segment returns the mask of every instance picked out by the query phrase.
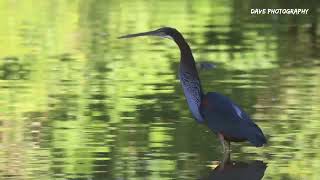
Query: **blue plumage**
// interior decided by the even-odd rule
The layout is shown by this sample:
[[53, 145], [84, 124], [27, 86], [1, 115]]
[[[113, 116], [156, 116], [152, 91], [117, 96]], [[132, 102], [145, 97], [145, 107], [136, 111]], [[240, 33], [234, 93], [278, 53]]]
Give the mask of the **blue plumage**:
[[236, 105], [227, 97], [214, 92], [211, 92], [204, 95], [202, 89], [191, 48], [185, 40], [180, 32], [173, 28], [168, 27], [164, 27], [156, 30], [140, 33], [126, 35], [118, 38], [129, 38], [143, 36], [158, 36], [173, 39], [178, 46], [180, 50], [181, 55], [180, 59], [179, 74], [180, 81], [188, 104], [190, 110], [197, 122], [206, 124], [213, 132], [217, 133], [222, 144], [225, 152], [229, 153], [230, 147], [230, 141], [243, 141], [247, 140], [256, 146], [261, 146], [267, 142], [260, 128], [256, 124], [252, 122], [248, 115], [239, 107]]
[[203, 96], [201, 107], [200, 106], [200, 110], [203, 116], [206, 121], [207, 126], [214, 132], [223, 134], [227, 140], [232, 141], [242, 141], [247, 140], [255, 146], [259, 147], [266, 143], [266, 140], [261, 130], [249, 117], [242, 109], [235, 104], [227, 97], [218, 93], [214, 92], [210, 92]]

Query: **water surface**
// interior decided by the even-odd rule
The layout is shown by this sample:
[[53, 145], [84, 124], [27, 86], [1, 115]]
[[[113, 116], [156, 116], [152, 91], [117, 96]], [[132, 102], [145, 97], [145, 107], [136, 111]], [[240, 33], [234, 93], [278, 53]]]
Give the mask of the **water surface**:
[[[0, 179], [219, 179], [229, 177], [262, 177], [266, 179], [317, 179], [320, 175], [320, 148], [320, 108], [319, 7], [319, 3], [315, 1], [301, 2], [295, 1], [263, 2], [251, 0], [245, 1], [148, 1], [144, 0], [130, 1], [100, 0], [44, 1], [22, 1], [2, 0], [0, 4], [0, 80]], [[220, 141], [206, 127], [196, 123], [189, 112], [177, 75], [179, 52], [174, 43], [167, 39], [141, 38], [126, 40], [116, 39], [121, 35], [152, 30], [162, 26], [174, 26], [183, 33], [190, 44], [197, 62], [210, 62], [216, 64], [217, 68], [199, 72], [205, 91], [217, 91], [230, 97], [247, 111], [266, 134], [269, 142], [265, 148], [255, 148], [246, 143], [233, 143], [232, 158], [234, 162], [224, 174], [216, 169], [222, 157]], [[250, 15], [250, 8], [291, 7], [310, 8], [310, 14], [302, 16]]]

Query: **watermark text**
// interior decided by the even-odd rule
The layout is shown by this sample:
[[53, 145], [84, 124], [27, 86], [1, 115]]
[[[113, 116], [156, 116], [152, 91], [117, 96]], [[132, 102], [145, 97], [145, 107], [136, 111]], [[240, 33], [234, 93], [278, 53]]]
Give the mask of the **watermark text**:
[[266, 14], [271, 15], [307, 15], [309, 11], [309, 9], [251, 9], [250, 13], [253, 15], [262, 15]]

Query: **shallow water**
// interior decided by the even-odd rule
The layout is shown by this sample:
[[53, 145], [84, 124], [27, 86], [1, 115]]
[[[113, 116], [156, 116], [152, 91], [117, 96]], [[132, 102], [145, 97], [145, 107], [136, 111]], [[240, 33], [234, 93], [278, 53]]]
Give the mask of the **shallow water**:
[[[276, 179], [317, 179], [320, 175], [320, 148], [320, 67], [318, 2], [312, 1], [304, 4], [290, 1], [290, 7], [310, 8], [310, 14], [302, 16], [250, 15], [250, 8], [277, 7], [287, 7], [288, 2], [228, 1], [224, 0], [214, 1], [107, 1], [87, 0], [59, 1], [17, 1], [5, 0], [0, 2], [0, 109], [0, 179], [213, 179], [234, 178], [247, 179], [251, 178]], [[262, 148], [251, 147], [248, 143], [233, 143], [232, 148], [232, 163], [219, 172], [218, 161], [223, 159], [219, 140], [206, 127], [196, 123], [190, 114], [177, 77], [177, 70], [179, 62], [179, 52], [174, 43], [167, 39], [141, 38], [126, 40], [116, 39], [121, 35], [155, 29], [162, 26], [174, 26], [183, 33], [190, 44], [197, 62], [208, 62], [216, 64], [216, 69], [201, 70], [200, 75], [205, 91], [216, 91], [229, 96], [246, 110], [268, 137], [268, 145]]]

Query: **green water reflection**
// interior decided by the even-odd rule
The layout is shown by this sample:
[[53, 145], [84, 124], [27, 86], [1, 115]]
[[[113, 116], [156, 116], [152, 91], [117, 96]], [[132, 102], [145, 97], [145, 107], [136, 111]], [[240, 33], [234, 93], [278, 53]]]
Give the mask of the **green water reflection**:
[[[190, 43], [197, 61], [207, 61], [217, 63], [217, 69], [200, 72], [204, 89], [208, 91], [218, 91], [231, 97], [247, 111], [268, 136], [269, 143], [266, 147], [257, 149], [245, 143], [233, 144], [232, 159], [242, 166], [246, 166], [249, 173], [267, 164], [264, 179], [318, 179], [320, 164], [320, 107], [319, 8], [319, 1], [288, 1], [260, 2], [252, 0], [238, 1], [221, 0], [217, 1], [148, 1], [144, 0], [130, 1], [101, 0], [43, 1], [28, 0], [24, 1], [2, 0], [0, 4], [0, 80], [0, 177], [5, 179], [200, 179], [216, 178], [217, 172], [212, 169], [222, 155], [218, 139], [203, 126], [193, 120], [186, 104], [177, 76], [179, 53], [174, 43], [168, 40], [149, 38], [140, 38], [127, 41], [116, 39], [119, 35], [155, 29], [162, 26], [172, 26], [182, 31]], [[310, 14], [303, 16], [276, 16], [250, 15], [250, 8], [263, 8], [268, 7], [292, 7], [309, 8]], [[236, 169], [228, 174], [236, 174]]]

